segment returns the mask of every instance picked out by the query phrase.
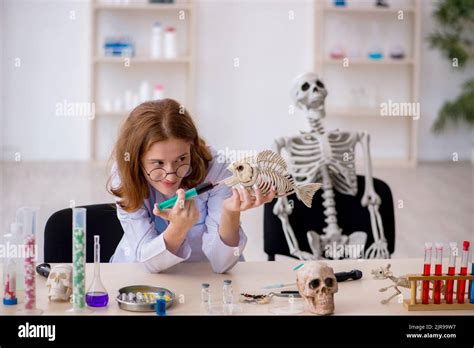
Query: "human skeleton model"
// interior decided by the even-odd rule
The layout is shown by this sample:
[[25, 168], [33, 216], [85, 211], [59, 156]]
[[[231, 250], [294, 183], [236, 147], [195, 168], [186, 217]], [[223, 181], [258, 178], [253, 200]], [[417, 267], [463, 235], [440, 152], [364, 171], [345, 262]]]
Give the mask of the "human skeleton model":
[[[325, 113], [324, 101], [328, 93], [324, 85], [315, 73], [306, 73], [299, 76], [294, 80], [291, 93], [295, 105], [306, 111], [306, 116], [310, 125], [310, 132], [303, 132], [299, 135], [290, 137], [284, 137], [276, 139], [276, 152], [280, 154], [285, 149], [290, 173], [298, 184], [306, 184], [312, 182], [322, 182], [324, 212], [326, 225], [321, 236], [313, 231], [308, 231], [307, 236], [312, 252], [310, 253], [300, 250], [293, 230], [289, 222], [289, 216], [292, 212], [293, 208], [286, 197], [279, 198], [273, 211], [280, 219], [291, 254], [303, 260], [322, 259], [326, 246], [355, 245], [365, 245], [368, 233], [360, 231], [355, 231], [348, 236], [342, 235], [342, 231], [337, 222], [337, 214], [333, 188], [344, 194], [355, 195], [358, 189], [354, 155], [356, 143], [360, 143], [363, 149], [365, 169], [365, 190], [360, 204], [369, 210], [374, 243], [366, 250], [365, 258], [390, 258], [383, 230], [382, 220], [379, 211], [381, 200], [374, 189], [369, 144], [370, 138], [368, 133], [362, 132], [326, 131], [322, 123]], [[335, 252], [332, 258], [338, 258]]]

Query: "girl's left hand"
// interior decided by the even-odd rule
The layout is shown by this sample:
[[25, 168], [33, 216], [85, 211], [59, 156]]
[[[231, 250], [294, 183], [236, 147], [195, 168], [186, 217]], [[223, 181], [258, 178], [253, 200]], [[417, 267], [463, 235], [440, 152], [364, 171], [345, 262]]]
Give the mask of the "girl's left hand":
[[274, 189], [265, 195], [262, 194], [260, 189], [253, 187], [254, 192], [255, 196], [251, 195], [247, 189], [241, 188], [237, 189], [232, 187], [232, 196], [224, 200], [223, 207], [227, 210], [233, 212], [239, 212], [254, 208], [269, 202], [273, 200], [277, 192]]

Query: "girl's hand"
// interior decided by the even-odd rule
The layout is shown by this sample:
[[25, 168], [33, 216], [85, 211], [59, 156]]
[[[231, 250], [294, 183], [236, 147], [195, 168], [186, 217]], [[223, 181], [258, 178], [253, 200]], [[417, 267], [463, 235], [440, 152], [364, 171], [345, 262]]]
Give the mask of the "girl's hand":
[[193, 199], [185, 200], [185, 191], [182, 189], [178, 189], [176, 193], [178, 198], [173, 208], [166, 209], [161, 212], [158, 208], [156, 203], [153, 210], [153, 212], [155, 215], [167, 220], [170, 222], [170, 225], [184, 233], [188, 232], [191, 228], [198, 220], [199, 216], [199, 212]]
[[265, 195], [262, 195], [261, 190], [255, 186], [253, 188], [256, 196], [252, 196], [247, 189], [241, 188], [237, 189], [232, 187], [232, 196], [225, 200], [223, 204], [224, 209], [231, 212], [239, 212], [254, 208], [269, 202], [273, 200], [276, 194], [274, 187], [270, 192]]

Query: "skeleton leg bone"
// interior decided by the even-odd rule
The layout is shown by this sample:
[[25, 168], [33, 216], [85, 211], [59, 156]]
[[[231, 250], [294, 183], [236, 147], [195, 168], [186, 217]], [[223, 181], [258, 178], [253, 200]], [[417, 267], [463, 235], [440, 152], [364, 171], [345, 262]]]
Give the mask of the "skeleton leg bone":
[[398, 287], [394, 285], [393, 287], [396, 292], [396, 293], [391, 296], [388, 298], [381, 301], [382, 304], [386, 304], [390, 301], [395, 297], [396, 297], [401, 294], [401, 292], [398, 288]]

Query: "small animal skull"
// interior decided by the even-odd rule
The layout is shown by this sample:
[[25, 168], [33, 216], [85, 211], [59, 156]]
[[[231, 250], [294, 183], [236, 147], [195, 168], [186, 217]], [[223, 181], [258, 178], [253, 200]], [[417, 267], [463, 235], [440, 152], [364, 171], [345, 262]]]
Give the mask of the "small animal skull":
[[243, 186], [250, 187], [255, 183], [256, 177], [254, 174], [252, 166], [244, 160], [239, 161], [232, 162], [227, 168], [235, 175], [234, 179], [228, 181], [228, 185], [232, 185], [236, 184], [240, 182]]
[[320, 315], [325, 315], [334, 313], [335, 306], [334, 303], [334, 294], [338, 292], [338, 284], [333, 270], [326, 262], [313, 261], [305, 264], [306, 265], [297, 272], [297, 287], [300, 294], [304, 299], [309, 309], [312, 313]]
[[390, 270], [391, 265], [389, 264], [385, 267], [379, 267], [375, 269], [372, 270], [371, 273], [374, 277], [374, 279], [383, 280], [393, 275], [393, 274]]
[[71, 280], [72, 276], [72, 267], [69, 265], [57, 265], [52, 268], [47, 280], [46, 285], [48, 288], [48, 299], [54, 301], [69, 301], [72, 291], [72, 284]]
[[306, 110], [317, 109], [324, 106], [324, 102], [327, 95], [327, 91], [324, 85], [318, 77], [317, 74], [309, 72], [300, 75], [296, 77], [293, 83], [291, 90], [291, 96], [297, 106]]

